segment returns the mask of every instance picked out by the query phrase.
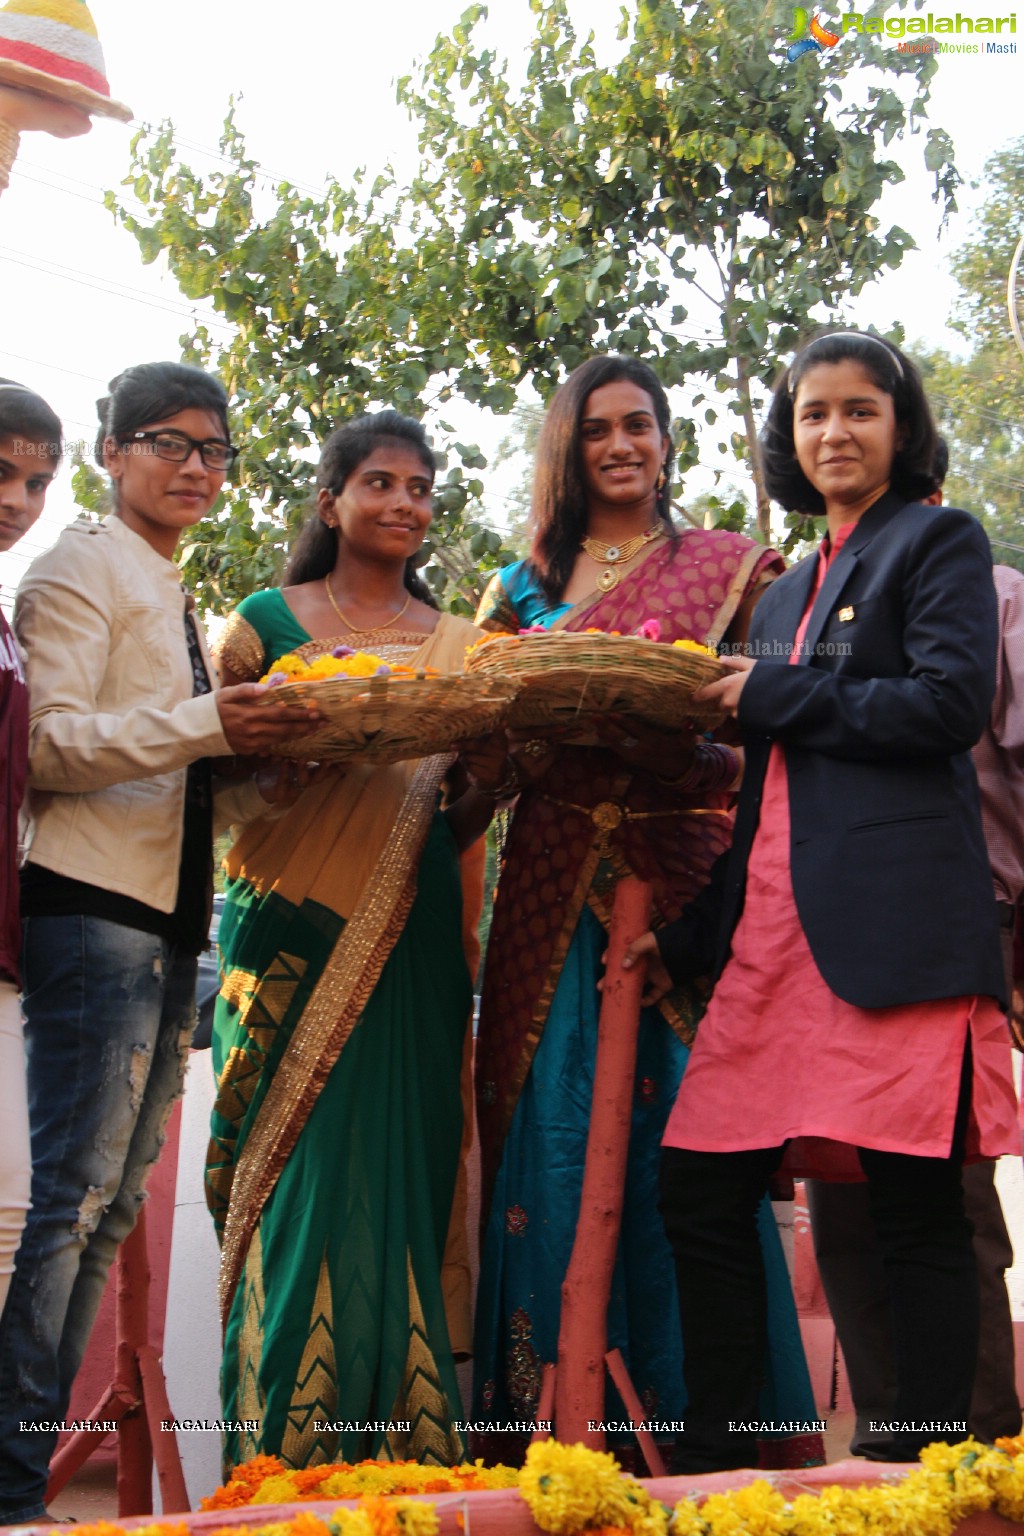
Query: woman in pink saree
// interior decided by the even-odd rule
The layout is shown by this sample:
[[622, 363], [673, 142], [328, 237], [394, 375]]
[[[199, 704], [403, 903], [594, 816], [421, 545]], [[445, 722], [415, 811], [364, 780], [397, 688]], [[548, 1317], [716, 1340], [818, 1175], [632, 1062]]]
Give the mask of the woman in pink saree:
[[[653, 884], [655, 926], [672, 920], [697, 895], [731, 836], [731, 803], [741, 764], [732, 747], [694, 737], [681, 718], [677, 735], [609, 723], [603, 745], [553, 748], [543, 740], [527, 741], [515, 755], [523, 787], [509, 830], [487, 956], [477, 1052], [477, 1090], [483, 1173], [483, 1252], [476, 1325], [474, 1422], [494, 1425], [487, 1452], [515, 1455], [501, 1429], [534, 1417], [543, 1363], [556, 1360], [561, 1286], [575, 1233], [589, 1118], [603, 953], [615, 883], [630, 871]], [[668, 400], [654, 372], [636, 360], [606, 354], [579, 366], [554, 396], [539, 442], [533, 503], [534, 540], [530, 556], [494, 577], [476, 619], [487, 630], [513, 632], [529, 626], [632, 632], [656, 618], [664, 641], [689, 638], [709, 645], [741, 643], [759, 590], [783, 568], [777, 554], [734, 532], [675, 527], [668, 507], [673, 454]], [[609, 1348], [619, 1347], [649, 1419], [668, 1422], [684, 1418], [683, 1369], [672, 1261], [657, 1207], [658, 1148], [703, 1004], [701, 989], [689, 987], [642, 1011], [623, 1222], [609, 1314]], [[763, 1418], [791, 1422], [814, 1420], [813, 1402], [781, 1247], [767, 1201], [761, 1226], [771, 1284], [773, 1329]], [[805, 1462], [820, 1456], [818, 1439], [803, 1436], [765, 1453], [768, 1461]], [[629, 1418], [612, 1388], [606, 1405], [609, 1419]]]

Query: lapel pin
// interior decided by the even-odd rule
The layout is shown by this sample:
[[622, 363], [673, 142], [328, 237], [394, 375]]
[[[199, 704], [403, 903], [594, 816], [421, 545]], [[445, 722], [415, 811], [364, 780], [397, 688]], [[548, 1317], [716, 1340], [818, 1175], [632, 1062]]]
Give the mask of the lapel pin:
[[839, 610], [837, 615], [839, 622], [848, 622], [854, 619], [854, 610], [852, 606], [845, 606]]

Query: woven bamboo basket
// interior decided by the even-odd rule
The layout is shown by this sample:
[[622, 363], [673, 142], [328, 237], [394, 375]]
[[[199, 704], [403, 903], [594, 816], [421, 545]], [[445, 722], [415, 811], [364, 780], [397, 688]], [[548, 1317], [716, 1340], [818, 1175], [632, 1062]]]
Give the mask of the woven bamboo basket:
[[542, 635], [496, 637], [468, 653], [466, 665], [470, 675], [500, 678], [517, 691], [508, 715], [508, 724], [517, 731], [558, 724], [572, 730], [573, 736], [586, 740], [601, 717], [611, 714], [631, 717], [672, 730], [690, 719], [707, 729], [721, 722], [722, 710], [693, 701], [694, 691], [726, 674], [716, 657], [636, 637], [558, 632]]
[[491, 732], [505, 722], [516, 688], [503, 678], [459, 674], [419, 675], [411, 677], [385, 675], [366, 678], [343, 677], [279, 684], [268, 690], [261, 701], [268, 709], [282, 703], [315, 705], [327, 722], [314, 732], [299, 734], [270, 750], [277, 756], [312, 761], [389, 763], [457, 750], [468, 739]]

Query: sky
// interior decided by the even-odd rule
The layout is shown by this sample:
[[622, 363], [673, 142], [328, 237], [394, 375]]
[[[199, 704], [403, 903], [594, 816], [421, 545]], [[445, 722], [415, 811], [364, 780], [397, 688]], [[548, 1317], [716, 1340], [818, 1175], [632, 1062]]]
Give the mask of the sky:
[[[181, 0], [167, 13], [135, 0], [91, 0], [113, 94], [133, 107], [137, 124], [172, 118], [182, 155], [200, 172], [215, 166], [220, 127], [231, 95], [251, 153], [270, 174], [317, 192], [329, 173], [344, 183], [360, 165], [371, 173], [390, 161], [400, 174], [413, 172], [416, 158], [415, 127], [395, 101], [394, 81], [428, 53], [436, 35], [457, 21], [465, 0], [399, 0], [360, 6], [341, 0], [292, 0], [288, 6]], [[95, 402], [112, 376], [129, 363], [179, 355], [178, 339], [197, 313], [158, 263], [145, 268], [134, 241], [101, 206], [102, 190], [117, 185], [127, 173], [132, 127], [97, 118], [91, 134], [62, 142], [40, 133], [25, 134], [9, 190], [0, 197], [0, 372], [42, 392], [64, 419], [68, 440], [92, 442], [96, 429]], [[911, 231], [921, 248], [862, 295], [854, 312], [857, 322], [883, 329], [900, 320], [909, 340], [951, 341], [944, 325], [956, 290], [946, 268], [950, 254], [968, 233], [978, 194], [965, 187], [960, 213], [940, 236], [921, 136], [889, 151], [903, 164], [908, 179], [885, 195], [880, 214]], [[961, 173], [976, 182], [988, 156], [1021, 131], [1024, 53], [941, 58], [928, 119], [951, 132]], [[49, 544], [74, 511], [67, 467], [50, 492], [47, 514], [13, 554], [0, 557], [0, 577], [6, 601], [29, 559]], [[515, 63], [525, 53], [534, 23], [528, 0], [492, 0], [489, 25], [496, 46]], [[619, 0], [568, 0], [581, 33], [594, 28], [599, 50], [613, 48]], [[934, 15], [1010, 15], [1012, 0], [928, 0]], [[488, 449], [503, 437], [508, 422], [479, 422], [475, 437]], [[500, 523], [504, 495], [500, 474], [488, 485], [487, 514]], [[698, 470], [686, 490], [707, 489], [710, 477]], [[1024, 52], [1024, 8], [1014, 40]]]

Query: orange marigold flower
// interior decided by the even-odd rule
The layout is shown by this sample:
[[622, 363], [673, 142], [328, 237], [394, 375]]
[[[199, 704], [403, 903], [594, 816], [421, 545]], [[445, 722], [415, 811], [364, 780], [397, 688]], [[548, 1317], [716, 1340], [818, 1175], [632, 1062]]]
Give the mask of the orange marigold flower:
[[319, 1517], [309, 1512], [300, 1512], [290, 1522], [291, 1536], [330, 1536], [330, 1526]]
[[394, 1505], [387, 1498], [371, 1495], [364, 1495], [359, 1502], [359, 1509], [367, 1515], [375, 1536], [401, 1536], [401, 1530]]
[[319, 1487], [331, 1470], [325, 1464], [312, 1468], [298, 1469], [291, 1473], [297, 1492], [300, 1496], [308, 1489]]

